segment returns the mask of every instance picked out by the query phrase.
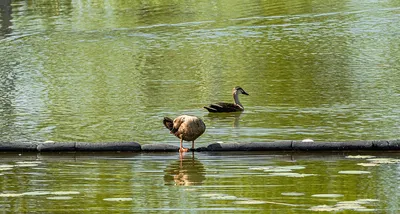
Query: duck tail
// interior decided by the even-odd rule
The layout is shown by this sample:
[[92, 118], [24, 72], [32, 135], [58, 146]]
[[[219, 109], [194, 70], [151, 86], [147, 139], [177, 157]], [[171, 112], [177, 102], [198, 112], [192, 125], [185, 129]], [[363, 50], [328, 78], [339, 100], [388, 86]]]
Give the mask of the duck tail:
[[164, 117], [163, 122], [164, 125], [167, 129], [171, 131], [173, 128], [173, 121], [172, 119], [168, 117]]

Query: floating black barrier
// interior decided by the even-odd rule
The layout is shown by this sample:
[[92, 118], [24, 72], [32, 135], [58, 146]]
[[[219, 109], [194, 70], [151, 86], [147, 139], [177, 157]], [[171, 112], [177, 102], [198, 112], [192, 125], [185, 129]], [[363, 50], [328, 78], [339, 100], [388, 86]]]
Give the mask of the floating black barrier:
[[47, 142], [43, 143], [39, 143], [37, 147], [37, 151], [42, 152], [66, 152], [75, 151], [75, 142]]
[[345, 150], [371, 150], [373, 145], [372, 142], [366, 141], [341, 142], [309, 142], [293, 141], [292, 144], [292, 149], [294, 150], [307, 151], [326, 151]]
[[212, 151], [275, 151], [292, 150], [292, 141], [277, 141], [275, 142], [265, 142], [243, 143], [216, 143], [210, 144], [207, 148], [207, 150]]
[[24, 142], [0, 142], [0, 151], [11, 152], [17, 152], [15, 151], [21, 152], [25, 151], [26, 152], [32, 152], [37, 151], [37, 145], [36, 143]]
[[[141, 151], [141, 144], [134, 142], [102, 142], [98, 143], [80, 142], [46, 142], [42, 143], [38, 143], [34, 150], [30, 151], [45, 152], [72, 152], [76, 151], [93, 152], [99, 152], [120, 151], [126, 151], [137, 152]], [[17, 148], [12, 151], [23, 151]]]
[[175, 152], [179, 150], [179, 146], [167, 144], [161, 144], [155, 143], [157, 144], [146, 144], [141, 146], [142, 151], [149, 152]]
[[[366, 150], [388, 151], [391, 150], [400, 150], [400, 140], [386, 140], [364, 141], [330, 142], [315, 142], [311, 140], [305, 140], [301, 141], [286, 141], [264, 142], [238, 143], [213, 143], [205, 147], [199, 147], [194, 150], [199, 152], [206, 151], [238, 151], [335, 151]], [[178, 145], [164, 144], [160, 143], [140, 145], [139, 143], [133, 142], [103, 142], [99, 143], [79, 142], [45, 142], [41, 143], [19, 142], [0, 142], [0, 152], [81, 152], [111, 152], [115, 151], [144, 152], [176, 152], [180, 149]]]
[[141, 151], [141, 146], [139, 143], [133, 142], [107, 142], [95, 143], [81, 142], [77, 142], [75, 146], [76, 151], [96, 152], [99, 151], [131, 151], [136, 152]]
[[384, 140], [372, 141], [374, 151], [375, 150], [400, 150], [400, 139], [396, 139], [398, 140]]

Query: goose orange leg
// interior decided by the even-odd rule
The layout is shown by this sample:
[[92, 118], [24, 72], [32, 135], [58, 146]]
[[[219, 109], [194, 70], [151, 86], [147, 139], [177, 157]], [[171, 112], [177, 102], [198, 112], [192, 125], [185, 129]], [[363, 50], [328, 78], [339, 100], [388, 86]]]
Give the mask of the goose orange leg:
[[183, 140], [184, 139], [180, 138], [180, 147], [179, 152], [182, 152], [180, 153], [184, 152], [188, 152], [190, 150], [188, 149], [183, 147]]

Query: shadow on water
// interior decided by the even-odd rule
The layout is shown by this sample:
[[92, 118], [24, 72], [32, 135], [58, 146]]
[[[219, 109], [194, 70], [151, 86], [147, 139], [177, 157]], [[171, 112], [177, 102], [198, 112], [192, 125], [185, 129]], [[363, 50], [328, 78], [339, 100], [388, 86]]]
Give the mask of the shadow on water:
[[187, 186], [196, 185], [200, 185], [204, 182], [206, 173], [204, 165], [194, 156], [194, 152], [187, 154], [182, 154], [179, 160], [173, 162], [164, 170], [165, 174], [164, 175], [164, 179], [165, 185], [178, 185]]
[[[0, 125], [1, 129], [0, 132], [2, 135], [2, 140], [8, 140], [12, 141], [14, 139], [8, 138], [8, 134], [15, 133], [21, 134], [17, 129], [14, 119], [16, 118], [15, 105], [14, 94], [15, 96], [17, 74], [15, 66], [19, 64], [14, 58], [14, 50], [7, 51], [5, 48], [5, 53], [0, 55], [0, 121]], [[0, 0], [0, 40], [5, 38], [12, 33], [12, 11], [11, 0]], [[0, 51], [3, 51], [2, 47]]]
[[10, 34], [12, 30], [11, 25], [12, 27], [12, 21], [11, 23], [12, 18], [11, 13], [12, 15], [12, 11], [11, 0], [0, 0], [0, 39], [7, 37], [5, 36], [9, 34]]

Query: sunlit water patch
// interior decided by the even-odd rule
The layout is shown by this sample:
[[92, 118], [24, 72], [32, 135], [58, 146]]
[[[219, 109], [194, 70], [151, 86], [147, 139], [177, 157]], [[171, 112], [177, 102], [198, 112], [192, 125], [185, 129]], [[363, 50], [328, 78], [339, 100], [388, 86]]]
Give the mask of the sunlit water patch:
[[337, 198], [345, 196], [341, 194], [315, 194], [313, 195], [312, 196], [312, 197], [325, 198]]
[[353, 175], [362, 174], [368, 174], [372, 173], [368, 171], [354, 170], [343, 170], [345, 171], [340, 171], [337, 173], [342, 174], [355, 174]]
[[372, 162], [370, 163], [379, 164], [396, 164], [400, 163], [400, 159], [394, 158], [371, 158], [373, 159], [368, 159], [366, 160]]
[[134, 199], [130, 198], [106, 198], [102, 200], [107, 201], [114, 202], [125, 201], [131, 201]]
[[336, 204], [332, 206], [326, 205], [320, 205], [309, 208], [310, 211], [324, 211], [337, 212], [342, 211], [351, 210], [359, 212], [377, 212], [378, 210], [373, 208], [369, 208], [369, 207], [374, 205], [370, 203], [373, 203], [377, 201], [376, 199], [357, 199], [359, 200], [351, 201], [341, 201]]
[[51, 196], [53, 197], [48, 197], [45, 199], [54, 200], [70, 200], [74, 197], [66, 196]]
[[281, 195], [286, 196], [304, 196], [305, 194], [304, 193], [292, 192], [285, 192], [281, 193]]

